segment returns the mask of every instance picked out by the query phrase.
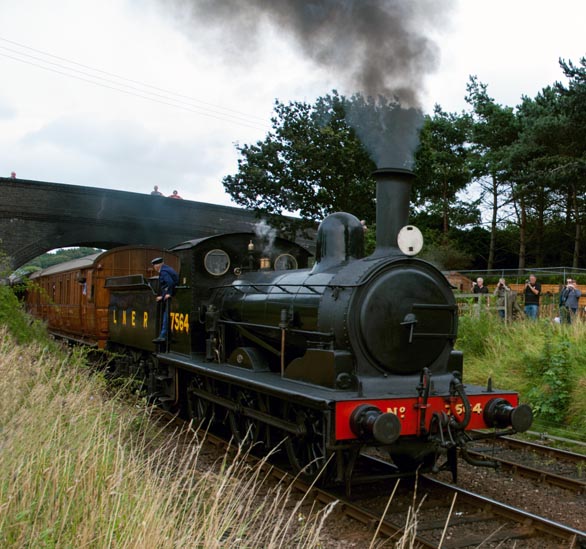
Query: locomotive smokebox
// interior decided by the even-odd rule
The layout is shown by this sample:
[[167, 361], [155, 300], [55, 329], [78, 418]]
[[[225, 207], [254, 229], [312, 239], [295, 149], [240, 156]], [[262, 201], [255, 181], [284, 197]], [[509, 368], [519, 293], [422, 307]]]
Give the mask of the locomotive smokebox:
[[373, 256], [385, 256], [396, 252], [398, 246], [397, 237], [401, 228], [407, 225], [408, 217], [411, 185], [415, 175], [410, 171], [396, 168], [381, 168], [372, 173], [377, 183], [376, 192], [376, 248]]

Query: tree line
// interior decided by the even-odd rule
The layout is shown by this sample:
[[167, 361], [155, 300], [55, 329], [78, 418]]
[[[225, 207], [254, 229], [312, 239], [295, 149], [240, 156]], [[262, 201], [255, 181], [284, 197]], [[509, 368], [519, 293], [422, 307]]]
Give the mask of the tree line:
[[[566, 80], [546, 86], [534, 97], [523, 96], [516, 108], [500, 104], [489, 95], [488, 85], [471, 75], [466, 88], [466, 109], [459, 113], [445, 112], [439, 104], [424, 118], [414, 164], [416, 182], [413, 189], [410, 221], [424, 232], [427, 258], [446, 269], [521, 269], [563, 265], [575, 268], [585, 267], [583, 226], [586, 213], [586, 57], [576, 63], [560, 60], [560, 69]], [[260, 216], [276, 221], [278, 214], [295, 212], [302, 218], [290, 230], [298, 231], [336, 211], [348, 211], [372, 226], [375, 220], [375, 184], [371, 174], [376, 167], [359, 136], [349, 121], [351, 112], [370, 106], [381, 111], [398, 108], [392, 100], [365, 98], [358, 94], [346, 98], [334, 91], [311, 103], [276, 101], [271, 130], [262, 141], [237, 146], [240, 156], [237, 173], [223, 178], [224, 187], [236, 203], [257, 211]]]

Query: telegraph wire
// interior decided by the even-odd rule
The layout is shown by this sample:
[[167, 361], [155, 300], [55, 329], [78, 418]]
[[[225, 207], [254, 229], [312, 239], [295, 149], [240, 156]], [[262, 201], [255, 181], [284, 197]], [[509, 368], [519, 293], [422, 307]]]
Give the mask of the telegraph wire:
[[51, 72], [75, 79], [101, 87], [161, 104], [178, 108], [190, 112], [204, 116], [227, 122], [235, 123], [250, 128], [256, 128], [263, 127], [259, 124], [247, 123], [243, 121], [209, 112], [202, 110], [198, 110], [197, 107], [191, 108], [186, 105], [182, 105], [175, 102], [170, 98], [169, 101], [165, 101], [139, 93], [126, 90], [120, 88], [79, 76], [41, 65], [0, 52], [0, 56], [8, 58]]
[[[152, 89], [196, 102], [206, 106], [232, 113], [241, 117], [248, 118], [264, 123], [264, 119], [254, 115], [247, 114], [237, 110], [219, 106], [185, 95], [181, 94], [140, 81], [131, 79], [87, 65], [31, 47], [23, 44], [0, 36], [0, 41], [6, 42], [28, 50], [33, 51], [42, 55], [63, 61], [69, 64], [74, 65], [88, 69], [94, 72], [103, 74], [147, 88]], [[29, 55], [15, 50], [9, 50], [22, 55], [28, 56]], [[43, 59], [36, 58], [43, 62], [52, 63]], [[77, 71], [69, 67], [64, 67], [68, 70]], [[0, 46], [0, 48], [9, 49], [5, 47]], [[90, 75], [95, 78], [100, 78], [93, 75]]]
[[[41, 54], [45, 56], [64, 61], [70, 64], [86, 68], [94, 72], [108, 75], [118, 79], [137, 84], [142, 87], [154, 89], [169, 94], [179, 97], [211, 107], [221, 114], [234, 113], [239, 118], [245, 118], [264, 123], [264, 119], [235, 110], [223, 107], [202, 101], [195, 98], [178, 93], [125, 77], [86, 65], [77, 62], [69, 59], [51, 54], [2, 37], [0, 35], [0, 40]], [[8, 48], [5, 46], [0, 46], [1, 48], [23, 56], [32, 58], [44, 63], [55, 65], [73, 72], [79, 72], [93, 78], [102, 79], [104, 78], [91, 74], [66, 66], [56, 63], [15, 50]], [[124, 83], [113, 82], [116, 84], [133, 89], [137, 89]], [[139, 89], [138, 91], [145, 93], [153, 93]], [[182, 102], [176, 99], [165, 97], [172, 100]], [[105, 79], [104, 80], [111, 82], [111, 80]], [[196, 105], [197, 108], [203, 108]], [[220, 111], [227, 111], [223, 113]]]
[[[69, 71], [74, 73], [60, 71], [46, 66], [40, 65], [31, 61], [0, 52], [0, 55], [56, 73], [74, 78], [103, 87], [159, 102], [169, 105], [177, 106], [191, 111], [210, 116], [213, 114], [224, 120], [232, 121], [236, 121], [250, 127], [259, 126], [255, 122], [219, 111], [213, 111], [205, 112], [207, 109], [189, 103], [159, 94], [143, 90], [139, 88], [107, 79], [99, 77], [83, 71], [75, 70], [63, 65], [45, 60], [41, 58], [22, 53], [12, 49], [0, 45], [0, 50], [2, 49], [16, 54], [31, 59]], [[152, 97], [167, 100], [161, 101]], [[127, 88], [132, 91], [121, 89], [122, 88]]]
[[[0, 36], [0, 40], [41, 54], [56, 59], [103, 74], [148, 88], [162, 92], [158, 93], [96, 75], [36, 56], [0, 45], [0, 49], [11, 53], [0, 52], [1, 56], [51, 72], [125, 94], [181, 109], [197, 114], [224, 121], [238, 124], [246, 127], [267, 129], [268, 125], [261, 118], [231, 109], [204, 102], [191, 97], [160, 88], [85, 65], [32, 48], [4, 38]], [[169, 95], [189, 100], [178, 99]], [[204, 106], [194, 104], [199, 103]]]

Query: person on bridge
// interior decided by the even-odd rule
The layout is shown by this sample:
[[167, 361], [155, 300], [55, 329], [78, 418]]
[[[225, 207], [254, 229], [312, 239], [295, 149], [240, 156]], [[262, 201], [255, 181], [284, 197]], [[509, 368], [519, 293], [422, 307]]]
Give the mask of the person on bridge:
[[157, 302], [162, 302], [162, 318], [161, 329], [158, 337], [153, 339], [153, 343], [159, 344], [167, 342], [169, 333], [168, 329], [169, 325], [169, 315], [172, 296], [174, 295], [179, 279], [177, 272], [169, 266], [165, 264], [162, 257], [157, 257], [150, 262], [159, 275], [159, 294], [156, 298]]
[[169, 198], [177, 199], [181, 199], [183, 198], [179, 195], [177, 190], [174, 190], [172, 194], [173, 195], [169, 195]]
[[158, 187], [159, 186], [155, 185], [153, 191], [149, 194], [157, 196], [163, 196], [163, 193], [160, 192]]

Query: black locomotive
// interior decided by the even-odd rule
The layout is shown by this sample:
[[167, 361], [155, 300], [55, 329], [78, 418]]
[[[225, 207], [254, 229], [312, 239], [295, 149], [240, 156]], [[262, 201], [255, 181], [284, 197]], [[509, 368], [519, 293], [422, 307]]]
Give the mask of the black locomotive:
[[466, 445], [471, 439], [527, 431], [533, 418], [529, 406], [519, 405], [517, 393], [463, 385], [463, 355], [454, 349], [458, 323], [457, 308], [451, 287], [435, 266], [414, 257], [420, 247], [417, 230], [406, 226], [411, 173], [394, 170], [377, 171], [377, 247], [373, 254], [364, 258], [363, 226], [352, 214], [335, 213], [323, 221], [318, 232], [315, 264], [308, 268], [309, 252], [289, 240], [240, 233], [220, 235], [182, 243], [171, 250], [180, 260], [180, 285], [171, 307], [171, 338], [154, 352], [152, 341], [159, 327], [152, 286], [157, 282], [140, 275], [108, 278], [105, 286], [110, 289], [108, 346], [120, 354], [115, 367], [124, 372], [143, 376], [151, 394], [162, 404], [181, 411], [196, 422], [226, 421], [237, 441], [272, 448], [283, 442], [294, 469], [315, 476], [327, 462], [324, 477], [349, 484], [357, 457], [364, 446], [374, 446], [391, 454], [399, 474], [448, 467], [456, 474], [457, 448], [467, 460]]

